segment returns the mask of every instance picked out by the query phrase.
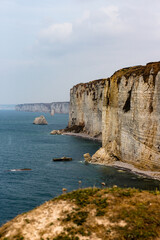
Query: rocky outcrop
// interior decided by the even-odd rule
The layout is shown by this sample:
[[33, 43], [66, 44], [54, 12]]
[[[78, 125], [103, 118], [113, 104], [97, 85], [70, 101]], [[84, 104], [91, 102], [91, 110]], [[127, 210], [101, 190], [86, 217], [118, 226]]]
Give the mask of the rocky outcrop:
[[90, 162], [91, 161], [91, 157], [89, 153], [87, 153], [83, 155], [86, 162]]
[[34, 122], [33, 123], [33, 124], [40, 125], [47, 125], [48, 124], [44, 116], [42, 114], [42, 116], [35, 118]]
[[54, 115], [54, 113], [65, 113], [63, 114], [69, 113], [69, 102], [54, 102], [52, 103], [38, 103], [26, 104], [22, 104], [16, 105], [15, 109], [18, 111], [33, 112], [40, 112], [51, 113], [51, 115]]
[[70, 91], [70, 105], [69, 122], [68, 126], [69, 128], [73, 128], [74, 126], [78, 126], [82, 127], [82, 131], [93, 137], [96, 136], [101, 135], [102, 131], [102, 113], [103, 95], [105, 83], [105, 79], [101, 79], [99, 80], [94, 81], [84, 84], [79, 84], [73, 87]]
[[110, 78], [77, 85], [71, 89], [71, 97], [69, 121], [69, 126], [80, 125], [84, 125], [84, 131], [93, 136], [102, 132], [102, 148], [92, 156], [92, 162], [105, 164], [112, 163], [116, 161], [121, 161], [132, 164], [137, 167], [143, 169], [160, 171], [160, 62], [156, 62], [154, 63], [150, 63], [145, 66], [138, 66], [122, 69], [114, 73]]
[[79, 126], [75, 125], [71, 127], [68, 127], [68, 125], [65, 129], [53, 130], [49, 133], [52, 135], [59, 135], [67, 133], [79, 133], [83, 132], [84, 126], [78, 125]]
[[52, 135], [62, 135], [64, 131], [65, 130], [61, 129], [59, 130], [53, 130], [49, 133]]

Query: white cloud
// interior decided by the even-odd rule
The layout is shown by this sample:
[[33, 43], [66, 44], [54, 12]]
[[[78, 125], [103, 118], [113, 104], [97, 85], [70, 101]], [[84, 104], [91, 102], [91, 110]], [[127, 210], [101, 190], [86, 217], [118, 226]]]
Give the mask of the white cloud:
[[125, 32], [127, 30], [128, 30], [127, 24], [125, 23], [124, 19], [121, 18], [120, 11], [118, 7], [113, 5], [110, 6], [101, 8], [100, 11], [101, 14], [103, 14], [104, 24], [105, 29], [111, 33], [120, 34], [118, 33]]
[[118, 7], [116, 6], [111, 6], [105, 7], [98, 9], [90, 14], [90, 17], [85, 22], [83, 26], [84, 30], [86, 27], [89, 34], [90, 33], [99, 36], [99, 38], [103, 36], [114, 36], [123, 33], [128, 30], [127, 24], [125, 22], [123, 18], [122, 20]]
[[81, 15], [83, 16], [77, 20], [77, 24], [81, 24], [86, 21], [90, 18], [90, 14], [91, 15], [89, 10], [88, 10], [84, 11], [85, 12]]
[[50, 43], [64, 42], [69, 38], [72, 33], [72, 23], [64, 23], [60, 24], [53, 24], [46, 28], [41, 30], [39, 34], [40, 39], [41, 39]]
[[[7, 82], [10, 88], [17, 86], [15, 97], [18, 91], [27, 97], [25, 101], [53, 101], [53, 96], [56, 101], [61, 100], [67, 100], [69, 89], [73, 85], [81, 81], [87, 81], [111, 75], [116, 70], [125, 66], [141, 64], [151, 61], [158, 61], [160, 54], [159, 41], [160, 43], [160, 1], [158, 0], [120, 0], [63, 0], [59, 1], [55, 0], [29, 0], [25, 1], [19, 0], [0, 0], [0, 30], [1, 34], [0, 43], [0, 82]], [[0, 89], [3, 94], [0, 97], [1, 102], [14, 102], [10, 99], [12, 94], [6, 94], [9, 89], [4, 87]], [[43, 86], [37, 92], [37, 82]], [[30, 85], [33, 89], [32, 100], [31, 100]], [[46, 98], [44, 98], [44, 84], [46, 87]], [[24, 102], [23, 97], [18, 100]], [[15, 82], [11, 87], [10, 82]], [[25, 87], [22, 86], [25, 81]], [[63, 92], [62, 90], [61, 85], [63, 85]]]
[[101, 11], [105, 13], [110, 19], [115, 20], [118, 18], [119, 14], [119, 10], [117, 6], [112, 5], [110, 6], [101, 8]]
[[57, 57], [58, 51], [62, 55], [62, 52], [66, 53], [66, 51], [71, 51], [75, 49], [79, 50], [88, 44], [90, 45], [97, 44], [97, 40], [98, 41], [102, 42], [102, 38], [105, 43], [106, 38], [116, 37], [121, 34], [128, 30], [127, 24], [123, 20], [120, 15], [119, 8], [113, 5], [93, 10], [84, 10], [79, 18], [71, 22], [57, 23], [52, 24], [45, 28], [40, 31], [38, 37], [38, 42], [37, 46], [39, 46], [41, 50], [49, 52], [53, 51]]

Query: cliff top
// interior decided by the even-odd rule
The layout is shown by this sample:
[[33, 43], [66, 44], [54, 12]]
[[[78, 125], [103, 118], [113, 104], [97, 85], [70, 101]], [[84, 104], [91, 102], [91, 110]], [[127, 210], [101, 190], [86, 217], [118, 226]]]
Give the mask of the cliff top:
[[159, 239], [160, 235], [160, 192], [158, 191], [151, 192], [132, 189], [121, 189], [115, 186], [116, 187], [100, 189], [96, 188], [80, 189], [67, 194], [64, 194], [54, 199], [49, 201], [29, 212], [20, 215], [4, 225], [0, 228], [0, 239], [10, 240], [14, 239], [21, 240], [26, 240], [30, 239], [35, 240], [82, 240], [106, 239], [110, 240], [117, 239]]
[[140, 65], [131, 67], [123, 68], [115, 72], [111, 77], [112, 80], [114, 78], [119, 79], [123, 76], [127, 78], [127, 79], [131, 76], [143, 76], [145, 83], [149, 77], [150, 74], [152, 74], [154, 78], [155, 78], [155, 77], [160, 70], [160, 62], [151, 62], [149, 63], [144, 66]]
[[85, 88], [89, 86], [90, 85], [96, 85], [101, 83], [103, 85], [104, 84], [106, 79], [100, 79], [96, 80], [90, 81], [86, 83], [80, 83], [72, 87], [74, 88], [78, 88], [79, 86], [83, 86]]
[[110, 78], [106, 78], [95, 80], [85, 83], [80, 83], [72, 87], [74, 88], [78, 88], [79, 86], [83, 86], [84, 88], [88, 87], [88, 86], [93, 84], [94, 85], [102, 83], [102, 85], [106, 83], [104, 82], [108, 79], [119, 79], [123, 76], [127, 78], [127, 79], [131, 76], [143, 76], [145, 83], [149, 77], [150, 74], [152, 74], [154, 78], [155, 78], [157, 74], [160, 70], [160, 61], [158, 62], [153, 62], [147, 63], [147, 64], [143, 66], [144, 65], [139, 65], [131, 67], [122, 68], [122, 69], [116, 71]]

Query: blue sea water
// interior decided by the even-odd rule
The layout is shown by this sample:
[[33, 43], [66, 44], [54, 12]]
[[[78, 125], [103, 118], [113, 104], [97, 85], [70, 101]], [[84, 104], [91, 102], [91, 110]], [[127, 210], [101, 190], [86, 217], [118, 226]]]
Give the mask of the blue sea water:
[[[53, 117], [48, 114], [44, 114], [49, 124], [41, 126], [32, 124], [35, 117], [40, 116], [40, 113], [32, 113], [1, 110], [0, 113], [0, 225], [4, 223], [19, 214], [25, 212], [62, 193], [62, 188], [66, 188], [69, 191], [79, 188], [78, 180], [82, 181], [82, 187], [94, 186], [101, 187], [101, 182], [105, 182], [107, 186], [117, 185], [121, 187], [132, 187], [152, 190], [160, 187], [159, 186], [160, 182], [146, 178], [140, 177], [130, 173], [131, 172], [120, 172], [115, 168], [89, 164], [85, 164], [83, 158], [83, 154], [87, 152], [93, 154], [102, 145], [98, 142], [71, 136], [55, 135], [50, 135], [50, 131], [54, 129], [60, 129], [67, 126], [68, 118], [68, 114], [55, 114]], [[52, 158], [65, 156], [73, 157], [73, 161], [69, 162], [53, 162]], [[31, 168], [32, 171], [12, 172], [7, 170], [23, 168]]]

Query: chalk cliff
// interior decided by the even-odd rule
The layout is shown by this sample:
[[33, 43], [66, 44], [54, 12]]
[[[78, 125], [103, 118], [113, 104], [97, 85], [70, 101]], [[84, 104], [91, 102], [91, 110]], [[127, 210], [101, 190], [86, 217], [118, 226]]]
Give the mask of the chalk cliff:
[[95, 153], [92, 157], [92, 162], [103, 163], [111, 163], [118, 160], [119, 161], [130, 163], [140, 168], [160, 171], [160, 62], [156, 62], [154, 63], [150, 63], [145, 66], [139, 66], [122, 69], [116, 72], [109, 78], [105, 80], [94, 81], [87, 84], [81, 84], [76, 86], [71, 89], [71, 98], [70, 111], [69, 126], [75, 124], [84, 124], [84, 127], [89, 134], [94, 135], [100, 133], [102, 128], [102, 148]]
[[53, 112], [56, 113], [69, 113], [69, 102], [55, 102], [51, 103], [38, 103], [26, 104], [22, 104], [16, 105], [15, 109], [18, 111], [35, 112], [43, 112], [47, 113], [48, 112], [53, 114]]
[[99, 136], [100, 138], [102, 131], [102, 113], [103, 95], [105, 83], [105, 79], [99, 79], [101, 80], [97, 80], [84, 84], [79, 84], [73, 87], [70, 91], [70, 106], [69, 121], [69, 125], [68, 123], [69, 128], [76, 126], [84, 126], [83, 131], [84, 132], [93, 137], [95, 136]]

